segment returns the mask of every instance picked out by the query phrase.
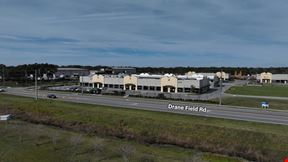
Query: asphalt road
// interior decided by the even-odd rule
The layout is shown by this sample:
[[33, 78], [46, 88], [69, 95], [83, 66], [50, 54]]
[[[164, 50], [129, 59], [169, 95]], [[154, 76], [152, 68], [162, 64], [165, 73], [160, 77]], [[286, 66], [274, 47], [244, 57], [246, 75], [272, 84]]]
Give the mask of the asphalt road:
[[[58, 100], [80, 103], [84, 103], [111, 106], [127, 108], [147, 110], [156, 111], [176, 113], [183, 114], [200, 116], [221, 118], [238, 120], [258, 122], [275, 124], [288, 125], [288, 111], [268, 110], [259, 109], [251, 108], [216, 105], [198, 103], [184, 102], [171, 101], [152, 99], [148, 99], [125, 97], [112, 96], [92, 95], [84, 95], [73, 93], [53, 92], [43, 91], [39, 91], [39, 98], [47, 98], [47, 94], [51, 94], [52, 93], [56, 95]], [[8, 88], [5, 93], [10, 94], [29, 97], [35, 97], [35, 92], [33, 89], [21, 88]]]

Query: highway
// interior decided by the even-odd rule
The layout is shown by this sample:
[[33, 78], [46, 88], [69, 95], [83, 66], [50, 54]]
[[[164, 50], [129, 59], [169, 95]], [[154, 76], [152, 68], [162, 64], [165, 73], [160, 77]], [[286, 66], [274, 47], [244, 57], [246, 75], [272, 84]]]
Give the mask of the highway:
[[[72, 102], [102, 105], [119, 107], [154, 111], [166, 112], [182, 114], [191, 115], [229, 119], [247, 121], [266, 123], [275, 124], [288, 125], [288, 111], [268, 110], [254, 108], [236, 107], [232, 106], [216, 105], [199, 103], [185, 102], [166, 100], [148, 99], [127, 97], [113, 96], [91, 95], [83, 95], [75, 93], [41, 91], [41, 89], [38, 93], [39, 98], [47, 98], [47, 94], [54, 94], [58, 97], [57, 100]], [[21, 88], [9, 88], [3, 93], [21, 96], [31, 97], [35, 97], [35, 92], [33, 89]]]

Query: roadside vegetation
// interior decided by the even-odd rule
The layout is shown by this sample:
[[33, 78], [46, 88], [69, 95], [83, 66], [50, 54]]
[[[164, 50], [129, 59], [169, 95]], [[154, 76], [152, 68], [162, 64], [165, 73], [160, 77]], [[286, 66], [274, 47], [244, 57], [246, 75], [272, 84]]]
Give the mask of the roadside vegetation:
[[[269, 103], [269, 109], [282, 110], [288, 110], [288, 100], [281, 100], [271, 99], [257, 98], [239, 97], [224, 97], [222, 100], [223, 105], [240, 106], [246, 107], [261, 108], [261, 102], [265, 102], [264, 101]], [[216, 101], [218, 100], [213, 100]]]
[[90, 136], [114, 137], [127, 140], [146, 144], [161, 145], [166, 145], [166, 144], [213, 153], [217, 153], [232, 156], [242, 157], [248, 160], [268, 162], [279, 161], [288, 155], [288, 126], [239, 121], [183, 115], [169, 113], [145, 111], [93, 105], [72, 103], [48, 100], [41, 100], [35, 101], [30, 98], [19, 97], [8, 95], [0, 95], [0, 112], [5, 113], [11, 113], [21, 120], [33, 123], [48, 125], [86, 134]]
[[146, 145], [132, 141], [122, 140], [114, 138], [106, 138], [95, 136], [89, 136], [80, 132], [74, 132], [60, 129], [39, 124], [33, 124], [16, 120], [9, 122], [7, 125], [0, 121], [0, 134], [1, 132], [0, 141], [0, 161], [10, 162], [14, 161], [29, 162], [33, 161], [50, 162], [75, 162], [88, 162], [86, 161], [94, 162], [98, 161], [109, 162], [167, 162], [171, 161], [176, 162], [190, 162], [194, 161], [201, 162], [243, 162], [243, 160], [214, 154], [200, 152], [195, 150], [187, 149], [169, 145]]
[[242, 95], [262, 96], [266, 96], [281, 97], [288, 97], [288, 86], [282, 85], [264, 85], [262, 86], [237, 86], [231, 87], [228, 91], [227, 89], [226, 93]]

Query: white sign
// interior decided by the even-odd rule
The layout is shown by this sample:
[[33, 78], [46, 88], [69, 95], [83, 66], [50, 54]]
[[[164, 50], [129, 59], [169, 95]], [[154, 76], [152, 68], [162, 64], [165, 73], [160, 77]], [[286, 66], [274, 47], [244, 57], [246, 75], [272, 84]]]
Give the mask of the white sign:
[[205, 112], [205, 113], [207, 112], [207, 108], [206, 107], [198, 106], [193, 106], [185, 105], [187, 106], [179, 105], [168, 104], [168, 109], [175, 110], [189, 111], [200, 112]]
[[11, 115], [9, 114], [7, 115], [1, 115], [0, 117], [0, 121], [6, 121], [10, 119]]

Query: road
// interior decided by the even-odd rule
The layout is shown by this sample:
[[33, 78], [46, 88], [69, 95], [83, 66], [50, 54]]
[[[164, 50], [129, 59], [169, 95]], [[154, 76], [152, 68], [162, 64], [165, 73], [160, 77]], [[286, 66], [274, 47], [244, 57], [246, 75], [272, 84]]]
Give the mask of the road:
[[[207, 104], [187, 102], [170, 101], [153, 99], [134, 98], [128, 97], [111, 96], [93, 95], [84, 95], [73, 93], [54, 92], [44, 91], [39, 91], [39, 98], [47, 98], [47, 94], [51, 93], [56, 94], [58, 98], [57, 100], [72, 102], [103, 105], [127, 108], [156, 111], [175, 113], [182, 114], [202, 116], [237, 120], [257, 122], [275, 124], [288, 125], [288, 111], [267, 110], [252, 108], [239, 107], [218, 105]], [[5, 93], [14, 95], [30, 97], [34, 97], [35, 93], [33, 89], [21, 88], [9, 88]]]

